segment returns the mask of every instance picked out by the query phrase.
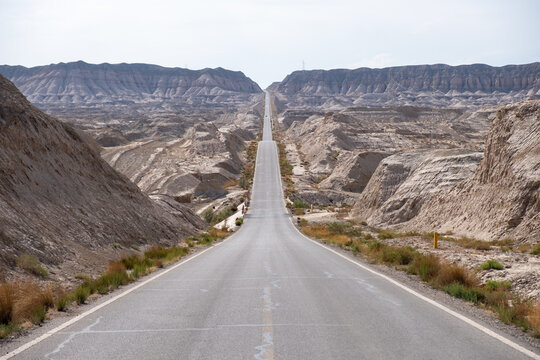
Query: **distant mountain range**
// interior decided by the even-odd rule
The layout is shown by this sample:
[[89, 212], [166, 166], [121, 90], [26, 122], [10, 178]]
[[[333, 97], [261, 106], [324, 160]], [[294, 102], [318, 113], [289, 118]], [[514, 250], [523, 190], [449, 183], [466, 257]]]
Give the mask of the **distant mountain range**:
[[105, 63], [97, 65], [79, 62], [63, 63], [28, 68], [21, 66], [0, 65], [0, 73], [12, 81], [31, 102], [38, 105], [105, 103], [139, 103], [150, 102], [191, 103], [210, 102], [228, 97], [247, 96], [262, 93], [261, 87], [242, 73], [219, 68], [213, 69], [192, 70], [180, 68], [170, 68], [146, 64], [111, 64]]
[[404, 66], [379, 69], [362, 68], [351, 70], [345, 69], [296, 71], [287, 76], [282, 82], [273, 84], [270, 89], [278, 95], [278, 99], [287, 103], [289, 107], [311, 108], [316, 107], [329, 109], [357, 105], [409, 105], [432, 106], [452, 106], [461, 107], [493, 105], [518, 101], [531, 97], [540, 96], [540, 62], [530, 64], [495, 67], [481, 64], [454, 66], [440, 64], [432, 65]]
[[[253, 81], [242, 73], [219, 68], [213, 69], [191, 70], [180, 68], [170, 68], [146, 64], [90, 64], [79, 61], [27, 68], [22, 66], [0, 66], [0, 73], [12, 81], [31, 102], [60, 117], [69, 108], [89, 107], [112, 114], [125, 114], [135, 108], [124, 108], [135, 104], [144, 113], [167, 111], [173, 113], [179, 110], [240, 107], [253, 102], [262, 92], [261, 88]], [[491, 106], [519, 101], [532, 97], [540, 97], [540, 62], [530, 64], [495, 67], [481, 64], [454, 66], [441, 64], [392, 67], [380, 69], [361, 68], [352, 70], [344, 69], [296, 71], [288, 75], [283, 81], [272, 84], [269, 88], [277, 97], [278, 107], [328, 110], [356, 106], [369, 106], [406, 105], [434, 107], [476, 107]]]

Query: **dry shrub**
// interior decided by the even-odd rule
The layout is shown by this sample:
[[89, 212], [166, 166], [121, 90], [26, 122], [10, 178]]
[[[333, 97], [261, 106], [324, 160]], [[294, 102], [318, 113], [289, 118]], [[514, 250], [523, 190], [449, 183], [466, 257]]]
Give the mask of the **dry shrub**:
[[36, 284], [32, 283], [22, 283], [24, 284], [19, 284], [15, 292], [16, 294], [16, 300], [14, 304], [14, 312], [13, 319], [20, 323], [29, 320], [35, 323], [39, 323], [43, 321], [45, 316], [46, 310], [54, 306], [54, 298], [50, 288], [42, 289]]
[[491, 246], [490, 242], [469, 238], [462, 238], [457, 240], [458, 245], [465, 248], [469, 248], [477, 250], [490, 250]]
[[5, 282], [0, 285], [0, 324], [8, 324], [12, 321], [13, 313], [14, 300], [13, 295], [13, 286], [9, 283]]
[[475, 287], [478, 283], [477, 279], [469, 272], [465, 268], [455, 265], [442, 264], [436, 278], [436, 281], [439, 286], [445, 286], [454, 283], [459, 283], [464, 285], [468, 287]]
[[419, 275], [422, 280], [427, 282], [431, 280], [437, 276], [441, 266], [439, 258], [434, 255], [422, 255], [415, 257], [415, 258], [409, 268], [409, 272], [414, 273]]
[[328, 229], [325, 225], [312, 225], [310, 226], [306, 226], [302, 228], [302, 231], [307, 235], [315, 238], [322, 239], [330, 235], [330, 231]]
[[534, 336], [539, 337], [540, 337], [540, 303], [537, 303], [532, 306], [530, 313], [528, 317], [528, 320], [531, 325], [533, 333]]
[[107, 271], [108, 274], [114, 274], [124, 272], [126, 271], [126, 267], [122, 261], [115, 261], [117, 262], [113, 262], [109, 263]]
[[339, 234], [335, 234], [328, 236], [325, 240], [328, 242], [338, 245], [342, 246], [343, 245], [349, 245], [351, 244], [351, 240], [350, 239], [347, 235]]

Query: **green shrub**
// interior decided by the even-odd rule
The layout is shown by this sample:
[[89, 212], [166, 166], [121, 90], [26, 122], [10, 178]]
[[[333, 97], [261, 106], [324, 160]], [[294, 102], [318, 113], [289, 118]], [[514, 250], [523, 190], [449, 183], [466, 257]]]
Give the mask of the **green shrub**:
[[211, 208], [207, 208], [202, 214], [202, 218], [209, 224], [212, 223], [214, 217], [214, 213], [212, 209]]
[[378, 238], [382, 240], [387, 239], [391, 239], [396, 237], [398, 235], [393, 232], [389, 231], [382, 231], [377, 234]]
[[293, 203], [293, 207], [296, 208], [302, 208], [304, 209], [309, 207], [308, 204], [305, 203], [301, 201], [295, 200]]
[[368, 244], [368, 249], [372, 252], [376, 252], [381, 250], [384, 245], [385, 247], [385, 245], [378, 241], [373, 241]]
[[501, 270], [505, 267], [497, 261], [498, 260], [490, 259], [483, 263], [480, 267], [483, 270], [491, 270], [489, 269]]
[[3, 339], [15, 332], [20, 331], [20, 327], [14, 323], [11, 322], [7, 324], [0, 324], [0, 339]]
[[69, 296], [65, 295], [60, 297], [56, 300], [56, 309], [59, 311], [64, 311], [67, 309], [68, 303], [70, 299]]
[[382, 250], [382, 262], [398, 265], [406, 265], [410, 264], [418, 253], [414, 249], [410, 247], [395, 247], [385, 246]]
[[243, 223], [243, 218], [239, 217], [241, 218], [237, 218], [235, 222], [236, 227], [237, 226], [241, 226]]
[[74, 299], [77, 303], [78, 304], [83, 304], [90, 295], [92, 291], [91, 287], [87, 284], [83, 284], [79, 286], [74, 290], [73, 295]]
[[17, 266], [32, 274], [39, 276], [44, 277], [48, 276], [48, 270], [44, 267], [36, 256], [26, 254], [22, 254], [16, 258], [16, 262]]
[[534, 255], [540, 255], [540, 243], [537, 243], [533, 248], [530, 253]]
[[477, 304], [484, 299], [484, 294], [478, 290], [473, 288], [469, 288], [462, 284], [457, 282], [442, 287], [443, 290], [449, 294], [455, 297], [460, 298], [473, 303]]
[[133, 269], [135, 265], [139, 263], [141, 260], [138, 256], [134, 254], [133, 256], [127, 257], [121, 259], [122, 264], [124, 265], [126, 269]]
[[42, 306], [39, 306], [34, 310], [30, 316], [30, 319], [32, 323], [36, 324], [36, 325], [41, 323], [45, 320], [46, 314], [46, 307], [41, 305]]
[[439, 259], [433, 255], [420, 255], [415, 257], [409, 268], [409, 272], [414, 274], [418, 274], [423, 281], [429, 281], [436, 277], [441, 267]]
[[509, 281], [502, 281], [488, 280], [485, 285], [486, 290], [491, 291], [496, 291], [501, 290], [505, 291], [510, 290], [510, 289], [512, 285]]
[[343, 234], [346, 232], [347, 226], [346, 224], [337, 222], [333, 222], [329, 224], [328, 223], [328, 228], [331, 233], [336, 234]]

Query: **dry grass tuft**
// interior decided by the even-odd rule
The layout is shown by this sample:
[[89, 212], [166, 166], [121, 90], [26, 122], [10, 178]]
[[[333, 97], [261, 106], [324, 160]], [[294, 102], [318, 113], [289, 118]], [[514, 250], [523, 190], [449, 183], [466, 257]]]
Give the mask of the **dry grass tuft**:
[[528, 320], [530, 323], [532, 328], [533, 336], [538, 337], [540, 338], [540, 303], [535, 303], [531, 308], [531, 310], [528, 316]]
[[37, 276], [44, 277], [48, 276], [48, 270], [44, 267], [36, 256], [26, 254], [22, 254], [16, 258], [16, 262], [17, 266], [26, 271], [32, 274]]
[[0, 324], [8, 324], [12, 321], [13, 313], [14, 300], [13, 287], [10, 283], [0, 283]]
[[464, 268], [456, 265], [452, 265], [442, 264], [435, 280], [438, 285], [442, 287], [454, 283], [458, 283], [464, 285], [468, 287], [474, 287], [478, 285], [478, 280], [469, 272]]

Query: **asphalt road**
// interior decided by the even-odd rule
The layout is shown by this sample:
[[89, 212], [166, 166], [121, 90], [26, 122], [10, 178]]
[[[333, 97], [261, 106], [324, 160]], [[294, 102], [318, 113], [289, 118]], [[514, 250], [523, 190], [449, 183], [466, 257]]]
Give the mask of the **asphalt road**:
[[244, 225], [237, 233], [220, 244], [161, 274], [155, 279], [131, 288], [130, 292], [61, 329], [49, 331], [42, 340], [12, 358], [19, 359], [491, 359], [524, 359], [528, 356], [438, 306], [385, 278], [301, 236], [293, 226], [284, 208], [278, 165], [277, 148], [271, 137], [269, 115], [265, 119], [263, 140], [259, 144], [255, 182], [250, 210]]

